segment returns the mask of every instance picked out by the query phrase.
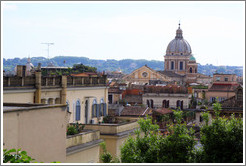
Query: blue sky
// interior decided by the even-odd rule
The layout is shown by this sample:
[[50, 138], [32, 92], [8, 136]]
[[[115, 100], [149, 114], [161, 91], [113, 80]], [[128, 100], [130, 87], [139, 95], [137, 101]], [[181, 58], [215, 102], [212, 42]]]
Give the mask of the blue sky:
[[188, 41], [191, 46], [194, 56], [199, 64], [228, 65], [244, 65], [245, 53], [245, 13], [244, 2], [72, 2], [27, 2], [23, 3], [15, 2], [11, 3], [1, 2], [2, 12], [2, 57], [7, 59], [17, 57], [21, 58], [42, 56], [47, 57], [47, 46], [39, 43], [51, 42], [55, 45], [50, 46], [50, 57], [59, 56], [81, 56], [93, 59], [134, 59], [163, 60], [168, 43], [173, 39], [180, 19], [184, 38]]

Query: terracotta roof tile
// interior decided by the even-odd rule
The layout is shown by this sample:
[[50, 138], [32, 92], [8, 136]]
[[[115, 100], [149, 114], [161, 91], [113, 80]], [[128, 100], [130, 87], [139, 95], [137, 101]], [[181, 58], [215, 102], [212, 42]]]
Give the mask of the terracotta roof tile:
[[157, 108], [159, 109], [154, 109], [153, 112], [157, 112], [161, 114], [168, 114], [173, 113], [172, 109], [168, 108]]
[[147, 107], [133, 106], [126, 106], [128, 107], [124, 107], [124, 108], [120, 114], [122, 116], [143, 116], [148, 114], [152, 111]]
[[238, 84], [225, 84], [217, 83], [213, 83], [213, 84], [209, 89], [208, 91], [233, 91], [240, 85]]

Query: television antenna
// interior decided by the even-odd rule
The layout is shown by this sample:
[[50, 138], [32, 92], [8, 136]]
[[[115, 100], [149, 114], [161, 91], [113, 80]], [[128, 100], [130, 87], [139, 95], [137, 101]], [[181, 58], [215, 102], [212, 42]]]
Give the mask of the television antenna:
[[49, 60], [49, 49], [50, 45], [54, 45], [54, 43], [40, 43], [42, 44], [46, 44], [48, 48], [47, 51], [48, 54], [47, 57]]

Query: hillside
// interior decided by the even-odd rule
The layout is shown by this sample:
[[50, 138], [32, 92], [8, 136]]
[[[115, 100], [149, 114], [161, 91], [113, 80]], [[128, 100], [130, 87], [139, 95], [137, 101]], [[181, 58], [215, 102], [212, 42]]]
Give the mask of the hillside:
[[[111, 59], [103, 60], [99, 60], [91, 59], [84, 57], [61, 56], [57, 56], [49, 60], [56, 66], [63, 66], [72, 67], [74, 63], [75, 64], [79, 64], [81, 63], [85, 65], [95, 67], [100, 71], [113, 71], [120, 70], [124, 73], [128, 74], [132, 72], [134, 70], [141, 67], [146, 64], [151, 68], [155, 70], [164, 70], [164, 61], [148, 60], [141, 59], [137, 60], [129, 59], [117, 60]], [[243, 67], [241, 66], [214, 66], [210, 64], [204, 65], [202, 65], [198, 64], [198, 72], [207, 75], [211, 75], [215, 72], [233, 74], [237, 74], [238, 76], [242, 76], [243, 74]], [[22, 58], [7, 59], [3, 58], [3, 69], [6, 71], [13, 71], [16, 65], [25, 65], [27, 61], [27, 58]], [[47, 65], [49, 61], [47, 58], [43, 57], [33, 57], [32, 56], [31, 61], [35, 67], [36, 66], [41, 62], [42, 66], [47, 66]]]

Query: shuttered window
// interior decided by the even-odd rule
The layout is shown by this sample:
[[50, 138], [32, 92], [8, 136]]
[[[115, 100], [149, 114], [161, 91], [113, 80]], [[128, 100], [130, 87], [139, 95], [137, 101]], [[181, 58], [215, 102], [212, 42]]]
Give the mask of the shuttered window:
[[96, 115], [98, 118], [99, 116], [99, 110], [100, 104], [97, 104]]
[[75, 120], [78, 121], [80, 120], [80, 117], [81, 107], [79, 99], [76, 103], [76, 115]]
[[106, 113], [107, 109], [107, 104], [105, 102], [103, 105], [103, 116], [107, 116], [107, 111]]
[[97, 115], [97, 103], [96, 99], [93, 100], [92, 111], [92, 117], [96, 117]]

